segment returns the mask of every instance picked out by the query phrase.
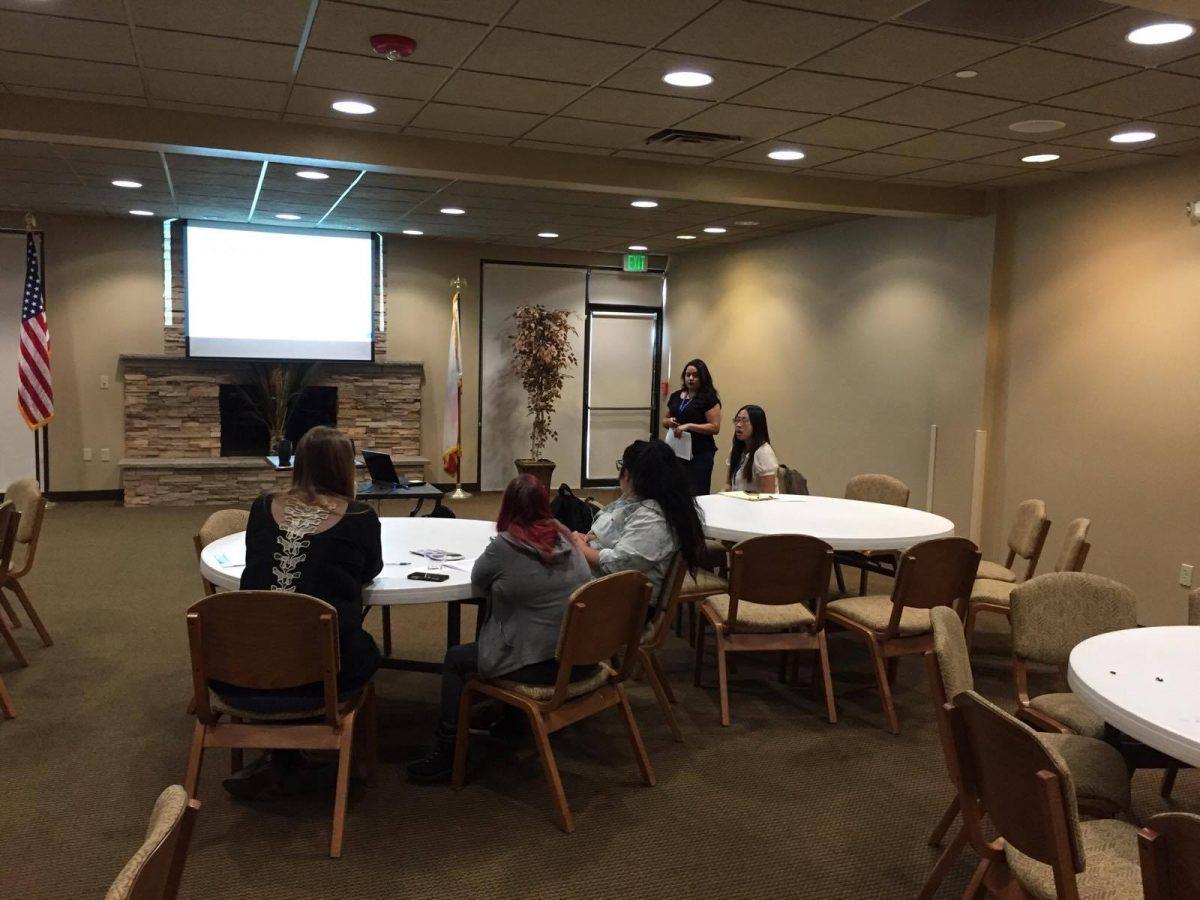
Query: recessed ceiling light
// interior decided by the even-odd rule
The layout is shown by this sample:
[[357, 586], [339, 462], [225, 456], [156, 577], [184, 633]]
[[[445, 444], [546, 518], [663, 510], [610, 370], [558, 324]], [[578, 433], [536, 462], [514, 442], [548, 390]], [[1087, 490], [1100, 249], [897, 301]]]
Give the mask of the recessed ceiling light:
[[445, 207], [440, 209], [441, 214], [454, 215], [462, 215], [466, 212], [464, 209], [457, 207]]
[[1111, 136], [1109, 139], [1112, 142], [1121, 144], [1146, 142], [1155, 139], [1157, 136], [1155, 132], [1146, 130], [1132, 130], [1125, 132], [1120, 132]]
[[637, 208], [656, 208], [659, 204], [655, 201], [651, 200], [633, 200], [630, 205]]
[[331, 105], [334, 110], [340, 112], [353, 115], [368, 115], [374, 113], [377, 109], [372, 105], [366, 102], [351, 100], [340, 100], [332, 103]]
[[154, 214], [152, 211], [136, 209], [132, 210], [129, 210], [129, 214], [144, 217], [153, 216]]
[[969, 79], [977, 77], [978, 73], [976, 70], [964, 69], [966, 70], [961, 70], [954, 73], [955, 77], [961, 79]]
[[645, 251], [649, 248], [645, 245], [635, 244], [633, 245], [629, 245], [627, 249], [633, 251]]
[[559, 234], [555, 232], [546, 231], [542, 232], [539, 232], [537, 236], [540, 238], [555, 238], [559, 237]]
[[298, 220], [302, 217], [296, 214], [286, 213], [280, 213], [275, 215], [275, 218], [282, 220], [290, 221], [294, 221]]
[[111, 184], [116, 187], [121, 188], [135, 189], [143, 186], [141, 182], [123, 179], [112, 180]]
[[1140, 27], [1129, 32], [1126, 37], [1129, 42], [1142, 45], [1158, 45], [1176, 42], [1189, 37], [1195, 33], [1195, 28], [1188, 24], [1180, 22], [1166, 22]]
[[663, 81], [668, 84], [680, 87], [702, 87], [713, 83], [713, 77], [706, 73], [693, 70], [676, 70], [663, 75]]
[[768, 153], [769, 158], [781, 161], [792, 161], [802, 159], [805, 155], [801, 150], [781, 149], [772, 151]]
[[714, 234], [721, 234], [726, 233], [727, 229], [723, 227], [718, 227], [715, 226], [711, 227], [706, 227], [703, 229], [705, 233]]
[[746, 227], [756, 226], [760, 224], [758, 221], [752, 220], [740, 220], [732, 223], [737, 226]]
[[325, 180], [330, 177], [327, 173], [314, 170], [302, 170], [295, 173], [297, 177], [308, 180]]
[[1060, 155], [1051, 153], [1040, 153], [1022, 157], [1022, 161], [1028, 163], [1041, 163], [1054, 161], [1060, 159]]
[[695, 240], [695, 235], [682, 234], [675, 237], [679, 240]]
[[1015, 122], [1009, 125], [1008, 129], [1015, 132], [1024, 133], [1044, 133], [1059, 130], [1066, 127], [1066, 123], [1060, 120], [1044, 119], [1032, 119]]
[[402, 233], [406, 235], [415, 236], [419, 236], [423, 235], [423, 231], [416, 229], [404, 229]]

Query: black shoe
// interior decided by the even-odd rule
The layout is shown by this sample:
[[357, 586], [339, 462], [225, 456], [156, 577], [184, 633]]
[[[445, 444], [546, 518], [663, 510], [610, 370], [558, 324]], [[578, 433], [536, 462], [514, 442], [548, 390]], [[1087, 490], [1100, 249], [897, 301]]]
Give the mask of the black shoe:
[[493, 739], [505, 742], [514, 742], [522, 740], [530, 734], [529, 726], [526, 717], [512, 707], [505, 707], [505, 709], [492, 725], [488, 733]]
[[436, 784], [449, 783], [453, 772], [454, 744], [438, 740], [433, 750], [427, 757], [408, 764], [406, 768], [407, 779], [410, 783], [419, 784]]
[[247, 801], [253, 800], [279, 785], [282, 775], [280, 768], [272, 763], [271, 753], [264, 753], [258, 760], [244, 767], [231, 776], [223, 780], [222, 785], [228, 793], [236, 799]]

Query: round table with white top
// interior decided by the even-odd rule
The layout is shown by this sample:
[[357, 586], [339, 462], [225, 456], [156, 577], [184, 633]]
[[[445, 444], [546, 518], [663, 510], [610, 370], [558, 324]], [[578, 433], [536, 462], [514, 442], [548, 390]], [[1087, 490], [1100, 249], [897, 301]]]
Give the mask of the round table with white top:
[[945, 518], [925, 511], [885, 504], [807, 495], [774, 494], [767, 500], [747, 500], [719, 494], [698, 497], [698, 502], [704, 516], [704, 529], [707, 536], [725, 541], [738, 541], [761, 535], [778, 534], [805, 534], [825, 540], [834, 550], [853, 551], [876, 550], [904, 550], [922, 541], [954, 535], [954, 523]]
[[[470, 576], [472, 566], [496, 533], [494, 522], [468, 519], [381, 517], [381, 538], [384, 569], [364, 590], [364, 603], [368, 606], [381, 606], [383, 612], [385, 666], [420, 671], [440, 671], [440, 664], [391, 658], [390, 607], [395, 605], [447, 603], [447, 647], [459, 642], [461, 602], [476, 599]], [[218, 588], [238, 590], [245, 559], [245, 531], [217, 539], [201, 552], [200, 569], [203, 576]], [[428, 571], [429, 562], [414, 551], [439, 548], [449, 554], [440, 571], [449, 577], [446, 581], [434, 582], [409, 579], [411, 573]]]
[[1130, 629], [1098, 635], [1078, 643], [1069, 654], [1068, 679], [1071, 689], [1112, 727], [1154, 749], [1195, 767], [1200, 764], [1200, 626], [1162, 626]]

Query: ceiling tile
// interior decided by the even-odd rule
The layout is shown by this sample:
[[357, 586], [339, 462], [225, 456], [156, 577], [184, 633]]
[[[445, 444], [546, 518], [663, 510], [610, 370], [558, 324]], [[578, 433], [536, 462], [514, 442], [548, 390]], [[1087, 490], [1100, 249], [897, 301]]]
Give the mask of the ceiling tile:
[[148, 106], [147, 101], [142, 97], [68, 90], [31, 86], [9, 85], [11, 93], [32, 96], [37, 96], [56, 99], [75, 100], [93, 103], [100, 103], [139, 106]]
[[1196, 55], [1181, 61], [1167, 65], [1163, 68], [1176, 73], [1190, 75], [1194, 77], [1200, 77], [1200, 55]]
[[564, 142], [554, 142], [524, 138], [513, 142], [511, 146], [559, 152], [582, 153], [592, 155], [613, 155], [613, 146], [601, 147], [569, 144]]
[[504, 145], [510, 143], [511, 137], [485, 134], [475, 131], [454, 131], [410, 126], [405, 128], [403, 132], [406, 136], [410, 136], [452, 141], [466, 141], [477, 143]]
[[1200, 103], [1200, 79], [1160, 71], [1148, 70], [1104, 84], [1053, 98], [1054, 104], [1101, 113], [1129, 117], [1144, 117]]
[[[13, 156], [34, 158], [38, 157], [57, 160], [59, 158], [55, 147], [48, 143], [37, 141], [11, 140], [0, 139], [0, 157], [9, 157]], [[0, 168], [0, 174], [4, 171]]]
[[1040, 171], [1023, 172], [977, 183], [974, 187], [990, 189], [994, 188], [1017, 187], [1063, 180], [1074, 177], [1074, 173], [1061, 170], [1038, 170]]
[[701, 156], [693, 156], [663, 152], [657, 152], [628, 149], [618, 151], [612, 155], [616, 157], [635, 159], [686, 165], [702, 165], [706, 163], [706, 159]]
[[[1041, 46], [1072, 53], [1140, 66], [1155, 66], [1192, 55], [1197, 51], [1194, 39], [1171, 44], [1157, 45], [1135, 45], [1125, 39], [1129, 31], [1147, 24], [1163, 21], [1164, 15], [1137, 9], [1131, 7], [1075, 27], [1037, 42]], [[1168, 17], [1175, 21], [1179, 17]]]
[[151, 98], [273, 111], [281, 111], [286, 97], [286, 85], [278, 83], [200, 74], [173, 72], [151, 69], [145, 71]]
[[385, 59], [319, 50], [310, 48], [305, 51], [296, 80], [299, 84], [350, 91], [359, 90], [379, 95], [424, 100], [432, 98], [451, 72], [447, 68], [410, 62], [391, 62]]
[[640, 0], [606, 0], [602, 4], [591, 0], [521, 0], [503, 20], [505, 26], [560, 35], [650, 47], [665, 38], [713, 5], [714, 0], [657, 0], [653, 4]]
[[[1049, 168], [1073, 168], [1075, 164], [1109, 155], [1113, 152], [1113, 148], [1092, 149], [1064, 146], [1060, 144], [1039, 143], [980, 157], [972, 161], [978, 163], [1013, 166], [1036, 169]], [[1046, 163], [1023, 163], [1022, 157], [1048, 153], [1058, 155], [1060, 159]]]
[[[1180, 124], [1141, 122], [1128, 122], [1116, 127], [1107, 127], [1094, 131], [1068, 136], [1053, 142], [1074, 146], [1108, 150], [1120, 152], [1160, 152], [1160, 148], [1168, 144], [1193, 138], [1200, 136], [1200, 128]], [[1155, 139], [1135, 145], [1119, 145], [1108, 140], [1116, 132], [1144, 129], [1151, 131], [1158, 135]]]
[[135, 26], [154, 27], [179, 31], [289, 44], [294, 48], [300, 39], [308, 10], [308, 0], [207, 0], [193, 3], [182, 3], [177, 0], [129, 0]]
[[410, 122], [410, 127], [456, 132], [467, 132], [481, 135], [515, 137], [522, 135], [544, 118], [541, 114], [525, 113], [431, 102]]
[[1024, 42], [1063, 29], [1114, 9], [1114, 5], [1097, 0], [1055, 0], [1051, 3], [1041, 0], [1005, 0], [999, 3], [964, 2], [960, 0], [928, 0], [902, 16], [901, 20], [915, 25], [959, 31], [991, 38]]
[[143, 97], [144, 93], [140, 74], [136, 66], [130, 66], [0, 51], [0, 81], [8, 84], [71, 90], [86, 86], [90, 92]]
[[497, 22], [506, 11], [512, 7], [514, 0], [355, 0], [361, 5], [446, 18], [489, 24]]
[[785, 109], [829, 113], [838, 113], [900, 91], [904, 88], [903, 84], [796, 70], [792, 70], [781, 74], [736, 96], [737, 103]]
[[843, 117], [834, 117], [784, 135], [783, 139], [838, 148], [869, 150], [926, 134], [926, 129]]
[[206, 174], [214, 174], [257, 179], [262, 167], [262, 161], [218, 156], [206, 156], [194, 154], [185, 154], [167, 153], [166, 159], [173, 176], [177, 173]]
[[930, 181], [962, 184], [979, 182], [991, 179], [1023, 173], [1019, 168], [961, 162], [957, 162], [921, 171], [917, 177]]
[[96, 22], [34, 14], [0, 11], [0, 50], [15, 51], [61, 57], [137, 65], [128, 25], [102, 22]]
[[887, 152], [916, 157], [955, 161], [975, 158], [986, 154], [1015, 149], [1025, 146], [1021, 141], [951, 132], [937, 132], [887, 146]]
[[451, 184], [449, 180], [426, 177], [374, 172], [367, 172], [359, 182], [356, 188], [356, 192], [366, 189], [379, 188], [398, 190], [432, 192], [442, 189]]
[[803, 145], [804, 158], [796, 161], [781, 161], [770, 159], [767, 153], [781, 144], [777, 141], [768, 141], [727, 156], [719, 162], [736, 161], [742, 164], [754, 164], [756, 168], [781, 170], [793, 170], [821, 165], [853, 155], [857, 151], [817, 146], [807, 143]]
[[335, 112], [331, 107], [332, 102], [350, 97], [366, 101], [376, 107], [377, 112], [362, 119], [370, 120], [361, 123], [367, 125], [405, 125], [421, 106], [420, 102], [413, 100], [331, 90], [298, 85], [293, 88], [287, 108], [288, 113], [325, 117], [340, 123], [354, 124], [354, 117]]
[[[410, 61], [428, 65], [457, 66], [487, 32], [485, 25], [367, 7], [328, 0], [320, 3], [308, 41], [309, 47], [374, 57], [369, 41], [371, 34], [392, 33], [415, 36], [417, 47]], [[403, 66], [408, 61], [401, 61], [394, 65]]]
[[1190, 155], [1200, 151], [1200, 137], [1193, 137], [1193, 138], [1177, 142], [1173, 142], [1162, 145], [1157, 145], [1152, 148], [1152, 153], [1168, 156], [1175, 156]]
[[153, 68], [197, 72], [254, 79], [287, 82], [290, 78], [296, 48], [284, 45], [239, 40], [228, 38], [144, 28], [135, 30], [135, 37], [142, 66]]
[[972, 93], [1030, 101], [1039, 101], [1058, 94], [1087, 87], [1135, 72], [1132, 67], [1029, 47], [1021, 47], [994, 58], [971, 66], [978, 74], [975, 78], [963, 79], [950, 74], [931, 82], [931, 86]]
[[[339, 117], [331, 112], [330, 116], [307, 114], [285, 113], [282, 119], [284, 121], [323, 127], [331, 127], [395, 134], [401, 129], [398, 125], [375, 122], [365, 122], [356, 120], [348, 116]], [[403, 101], [407, 103], [414, 103], [414, 101]], [[414, 108], [421, 104], [417, 103]]]
[[[605, 86], [697, 99], [724, 100], [781, 72], [780, 68], [705, 57], [670, 53], [654, 50], [644, 54], [605, 82]], [[700, 70], [714, 76], [714, 83], [698, 88], [682, 88], [666, 84], [662, 79], [665, 74], [676, 69]]]
[[820, 120], [822, 116], [818, 114], [785, 111], [728, 103], [723, 103], [679, 123], [677, 127], [693, 130], [738, 135], [745, 139], [758, 139], [772, 137]]
[[1160, 114], [1153, 117], [1156, 122], [1164, 122], [1200, 126], [1200, 105], [1189, 107], [1169, 113]]
[[473, 70], [563, 82], [594, 84], [608, 77], [630, 61], [638, 52], [635, 48], [619, 45], [499, 28], [494, 30], [470, 56], [464, 67]]
[[855, 17], [878, 21], [886, 20], [913, 7], [918, 0], [768, 0], [771, 4], [793, 8]]
[[620, 149], [642, 141], [657, 129], [560, 117], [553, 117], [534, 128], [525, 136], [529, 139], [561, 143]]
[[1161, 157], [1151, 155], [1127, 151], [1075, 163], [1070, 169], [1081, 172], [1098, 172], [1156, 161], [1161, 161]]
[[833, 50], [805, 63], [805, 68], [845, 75], [913, 83], [922, 82], [959, 69], [1010, 49], [1010, 44], [889, 25], [884, 25]]
[[855, 109], [854, 116], [895, 123], [933, 128], [946, 128], [969, 121], [997, 114], [1019, 105], [1010, 101], [921, 87], [915, 87], [903, 92]]
[[[325, 166], [311, 166], [270, 163], [263, 184], [263, 189], [283, 192], [333, 194], [335, 198], [358, 177], [360, 169], [342, 169]], [[308, 180], [297, 177], [296, 172], [314, 170], [322, 171], [330, 177], [323, 180]]]
[[737, 59], [754, 63], [790, 66], [831, 48], [865, 31], [870, 25], [861, 21], [737, 0], [724, 1], [662, 43], [662, 49]]
[[122, 0], [48, 0], [40, 0], [35, 4], [31, 4], [30, 0], [0, 0], [0, 9], [61, 16], [71, 18], [126, 23], [126, 14]]
[[562, 110], [561, 114], [580, 118], [634, 125], [652, 126], [656, 129], [670, 127], [681, 120], [711, 106], [707, 101], [605, 88], [595, 88]]
[[438, 93], [438, 99], [446, 102], [500, 109], [549, 114], [557, 111], [579, 95], [582, 89], [578, 86], [530, 79], [460, 70], [454, 73]]
[[824, 165], [814, 171], [820, 173], [830, 172], [882, 176], [895, 176], [929, 168], [936, 164], [930, 160], [911, 158], [880, 153], [863, 153]]
[[[1109, 125], [1119, 124], [1122, 120], [1116, 117], [1046, 106], [1025, 106], [998, 115], [957, 126], [956, 131], [1015, 139], [1056, 140], [1061, 137]], [[1030, 120], [1053, 120], [1065, 123], [1063, 128], [1052, 132], [1027, 135], [1009, 130], [1009, 125]]]

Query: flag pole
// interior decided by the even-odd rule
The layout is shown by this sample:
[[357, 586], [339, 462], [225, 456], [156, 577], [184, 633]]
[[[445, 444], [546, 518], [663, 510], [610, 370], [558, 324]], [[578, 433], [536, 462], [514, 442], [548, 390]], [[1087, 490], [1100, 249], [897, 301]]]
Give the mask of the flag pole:
[[[463, 489], [461, 483], [462, 461], [462, 417], [461, 413], [462, 387], [460, 378], [457, 393], [457, 401], [458, 407], [456, 444], [458, 448], [458, 458], [456, 466], [456, 488], [448, 497], [452, 500], [466, 500], [472, 495]], [[452, 289], [461, 295], [466, 286], [466, 281], [460, 277], [456, 277], [451, 283]]]

